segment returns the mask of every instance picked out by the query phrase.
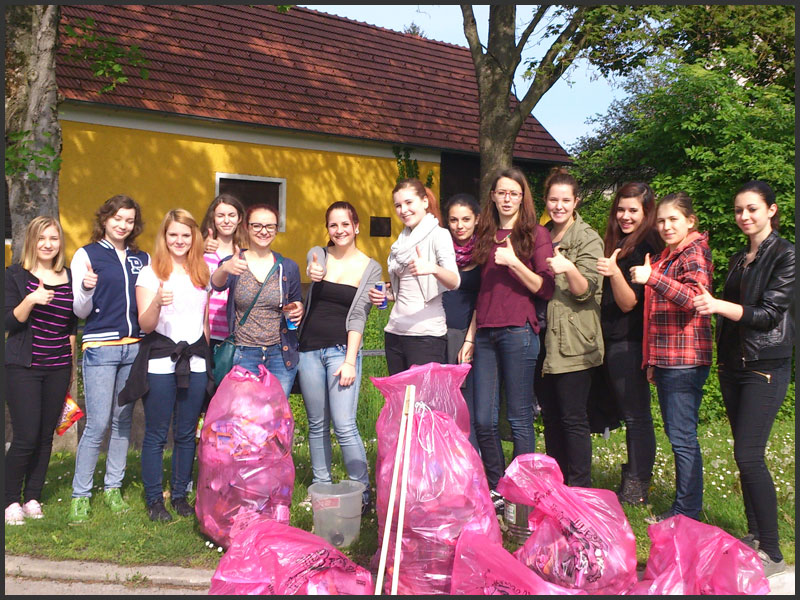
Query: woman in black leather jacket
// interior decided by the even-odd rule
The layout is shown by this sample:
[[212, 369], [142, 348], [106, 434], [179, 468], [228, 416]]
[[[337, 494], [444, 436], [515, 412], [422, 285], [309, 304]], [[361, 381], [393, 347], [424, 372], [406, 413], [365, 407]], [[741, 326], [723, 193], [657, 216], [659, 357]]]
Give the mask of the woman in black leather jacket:
[[706, 291], [694, 298], [695, 309], [701, 314], [718, 314], [717, 337], [719, 380], [734, 439], [734, 455], [739, 469], [749, 533], [741, 540], [759, 551], [766, 577], [786, 569], [779, 546], [777, 520], [777, 503], [774, 485], [764, 460], [765, 448], [776, 415], [785, 398], [791, 374], [791, 360], [794, 338], [793, 295], [795, 263], [795, 246], [778, 236], [778, 208], [773, 190], [763, 181], [750, 181], [739, 189], [734, 201], [736, 223], [749, 239], [749, 247], [732, 256], [721, 299], [715, 299]]

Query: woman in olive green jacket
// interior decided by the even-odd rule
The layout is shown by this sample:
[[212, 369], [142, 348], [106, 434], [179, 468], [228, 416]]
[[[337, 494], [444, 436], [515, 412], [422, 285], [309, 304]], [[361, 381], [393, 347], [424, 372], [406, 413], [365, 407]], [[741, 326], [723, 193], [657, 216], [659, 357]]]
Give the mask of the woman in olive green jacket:
[[554, 294], [547, 307], [547, 323], [541, 381], [537, 388], [543, 418], [546, 452], [558, 462], [564, 476], [565, 483], [571, 486], [591, 487], [591, 441], [587, 406], [594, 368], [602, 364], [604, 347], [600, 319], [602, 279], [597, 270], [597, 259], [603, 255], [603, 240], [575, 211], [579, 202], [577, 180], [562, 168], [555, 168], [545, 183], [545, 206], [551, 220], [547, 225], [554, 247], [554, 257], [547, 260], [556, 276]]

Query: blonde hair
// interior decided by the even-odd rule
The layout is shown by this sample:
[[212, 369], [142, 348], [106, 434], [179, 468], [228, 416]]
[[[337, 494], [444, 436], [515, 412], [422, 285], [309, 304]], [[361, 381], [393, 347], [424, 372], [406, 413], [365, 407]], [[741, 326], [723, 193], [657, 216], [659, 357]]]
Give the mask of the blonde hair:
[[34, 268], [37, 263], [37, 246], [39, 238], [47, 227], [55, 226], [58, 232], [60, 243], [59, 251], [52, 261], [52, 267], [55, 272], [60, 273], [65, 267], [65, 259], [64, 236], [62, 228], [58, 219], [50, 216], [38, 216], [31, 221], [26, 228], [24, 238], [21, 265], [23, 268], [29, 271]]
[[204, 249], [200, 230], [192, 214], [183, 209], [173, 209], [166, 213], [156, 237], [152, 266], [154, 272], [161, 281], [166, 281], [172, 273], [173, 267], [173, 262], [166, 243], [166, 233], [169, 226], [176, 222], [190, 228], [192, 233], [191, 247], [187, 254], [186, 270], [193, 284], [197, 287], [204, 288], [208, 285], [210, 278], [210, 271], [203, 257]]

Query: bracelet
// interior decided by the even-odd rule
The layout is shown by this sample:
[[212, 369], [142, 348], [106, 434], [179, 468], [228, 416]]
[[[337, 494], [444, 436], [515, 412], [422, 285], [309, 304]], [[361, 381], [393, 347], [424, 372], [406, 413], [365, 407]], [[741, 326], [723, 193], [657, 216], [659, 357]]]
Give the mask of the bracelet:
[[474, 342], [471, 340], [466, 340], [465, 338], [464, 343], [469, 343], [474, 345]]
[[352, 366], [354, 369], [356, 366], [356, 365], [352, 363], [345, 361], [344, 360], [344, 364], [346, 364]]

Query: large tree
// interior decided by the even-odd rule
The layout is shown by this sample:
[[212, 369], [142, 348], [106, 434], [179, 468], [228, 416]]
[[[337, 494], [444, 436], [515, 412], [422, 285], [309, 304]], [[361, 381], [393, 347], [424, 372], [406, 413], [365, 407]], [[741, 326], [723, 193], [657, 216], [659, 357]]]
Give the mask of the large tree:
[[[464, 31], [473, 58], [478, 86], [480, 118], [481, 198], [487, 197], [491, 174], [498, 168], [512, 164], [514, 142], [523, 122], [546, 92], [579, 60], [586, 60], [604, 75], [615, 74], [626, 75], [655, 56], [670, 55], [688, 62], [704, 59], [715, 65], [732, 62], [742, 68], [731, 72], [733, 76], [782, 83], [794, 80], [794, 9], [790, 6], [656, 6], [593, 6], [539, 5], [525, 26], [518, 33], [516, 5], [490, 5], [487, 44], [481, 43], [471, 5], [461, 5]], [[517, 101], [511, 101], [515, 73], [524, 61], [531, 84], [525, 95]], [[547, 44], [547, 49], [540, 60], [525, 59], [526, 47], [533, 42]]]
[[12, 252], [15, 257], [20, 256], [24, 229], [32, 218], [39, 215], [50, 215], [58, 217], [58, 158], [62, 142], [60, 125], [57, 113], [57, 90], [55, 74], [55, 62], [60, 8], [55, 5], [29, 5], [6, 7], [6, 60], [5, 83], [6, 182], [12, 223]]

